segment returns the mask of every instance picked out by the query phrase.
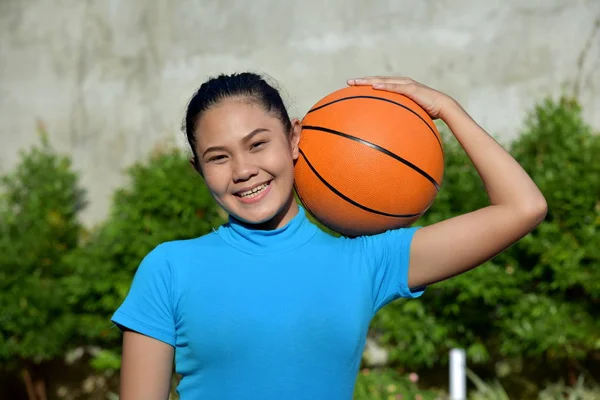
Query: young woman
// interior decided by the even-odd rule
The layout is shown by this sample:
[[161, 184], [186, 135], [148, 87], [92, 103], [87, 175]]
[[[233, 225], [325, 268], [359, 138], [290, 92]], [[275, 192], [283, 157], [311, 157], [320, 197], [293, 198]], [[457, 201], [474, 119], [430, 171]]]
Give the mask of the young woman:
[[279, 93], [256, 74], [242, 73], [214, 78], [203, 84], [190, 101], [185, 122], [186, 133], [193, 153], [192, 164], [205, 181], [216, 201], [230, 214], [229, 222], [207, 235], [192, 239], [163, 243], [149, 253], [141, 263], [127, 298], [111, 319], [124, 331], [121, 388], [121, 400], [164, 400], [168, 397], [173, 360], [182, 379], [178, 389], [181, 399], [287, 399], [351, 399], [369, 324], [376, 311], [396, 298], [416, 298], [430, 285], [474, 268], [493, 257], [534, 229], [545, 217], [547, 206], [543, 195], [518, 163], [449, 96], [406, 78], [372, 77], [347, 81], [349, 85], [365, 85], [406, 95], [418, 103], [434, 118], [440, 118], [449, 126], [477, 169], [489, 196], [490, 206], [430, 226], [405, 228], [376, 235], [353, 238], [332, 238], [312, 224], [293, 196], [294, 162], [297, 158], [301, 127], [298, 119], [290, 120]]

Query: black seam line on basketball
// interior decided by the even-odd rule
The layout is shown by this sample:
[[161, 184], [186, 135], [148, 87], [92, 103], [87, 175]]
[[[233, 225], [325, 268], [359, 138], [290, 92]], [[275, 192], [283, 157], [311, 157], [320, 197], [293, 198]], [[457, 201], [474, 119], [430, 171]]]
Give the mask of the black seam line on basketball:
[[319, 180], [326, 186], [335, 194], [339, 197], [351, 204], [366, 211], [385, 216], [397, 218], [408, 218], [415, 217], [421, 215], [420, 213], [416, 214], [392, 214], [372, 209], [361, 204], [351, 199], [339, 191], [326, 181], [316, 170], [312, 165], [302, 150], [299, 150], [300, 155], [301, 154], [308, 166]]
[[333, 134], [356, 141], [360, 143], [370, 147], [387, 155], [404, 164], [411, 168], [424, 177], [429, 181], [435, 186], [436, 190], [439, 190], [440, 186], [433, 177], [431, 177], [428, 173], [421, 169], [417, 166], [409, 161], [382, 147], [375, 144], [348, 134], [330, 129], [316, 126], [303, 126], [302, 129], [305, 130], [314, 130], [321, 131]]
[[341, 101], [361, 98], [365, 98], [379, 100], [394, 104], [401, 107], [410, 112], [419, 118], [429, 129], [434, 136], [440, 147], [443, 154], [443, 148], [442, 144], [440, 140], [431, 126], [417, 113], [413, 110], [406, 106], [400, 103], [385, 98], [374, 96], [361, 95], [359, 96], [350, 96], [334, 100], [330, 102], [317, 107], [310, 110], [306, 113], [308, 114], [330, 105]]

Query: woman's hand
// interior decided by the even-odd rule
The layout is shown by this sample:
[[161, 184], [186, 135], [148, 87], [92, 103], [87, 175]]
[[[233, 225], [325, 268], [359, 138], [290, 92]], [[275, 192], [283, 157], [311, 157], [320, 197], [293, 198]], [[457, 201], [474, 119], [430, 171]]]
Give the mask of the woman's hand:
[[375, 89], [398, 93], [403, 95], [413, 100], [430, 115], [431, 119], [444, 118], [444, 112], [452, 106], [456, 106], [456, 102], [449, 96], [441, 92], [406, 77], [381, 77], [376, 76], [372, 77], [366, 77], [347, 80], [348, 85], [353, 86], [371, 86]]

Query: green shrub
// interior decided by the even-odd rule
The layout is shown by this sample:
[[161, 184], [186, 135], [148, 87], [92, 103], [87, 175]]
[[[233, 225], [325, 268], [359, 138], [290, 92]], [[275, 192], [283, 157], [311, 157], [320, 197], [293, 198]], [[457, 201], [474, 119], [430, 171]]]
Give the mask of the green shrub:
[[576, 384], [573, 386], [568, 386], [562, 383], [557, 383], [549, 385], [540, 392], [538, 396], [539, 400], [595, 400], [600, 399], [600, 387], [597, 385], [594, 387], [586, 385], [585, 380], [580, 376]]
[[418, 376], [414, 373], [408, 376], [402, 374], [392, 369], [371, 369], [365, 368], [360, 373], [357, 379], [353, 399], [356, 400], [419, 400], [440, 400], [445, 398], [441, 391], [427, 390], [419, 388], [417, 382]]
[[84, 194], [78, 183], [77, 175], [72, 171], [70, 159], [56, 153], [49, 144], [45, 132], [41, 132], [41, 143], [20, 154], [20, 161], [13, 171], [0, 178], [0, 364], [12, 368], [24, 369], [28, 378], [43, 383], [44, 377], [35, 375], [36, 366], [63, 355], [73, 344], [73, 337], [77, 323], [67, 302], [64, 281], [70, 273], [63, 263], [65, 256], [77, 246], [81, 228], [77, 218], [84, 205]]
[[568, 386], [561, 382], [549, 384], [535, 395], [527, 397], [522, 394], [510, 397], [498, 379], [496, 379], [492, 382], [486, 382], [475, 374], [472, 370], [467, 370], [467, 375], [469, 379], [474, 385], [474, 389], [468, 392], [468, 400], [508, 400], [512, 398], [516, 399], [533, 398], [540, 400], [595, 400], [600, 399], [600, 387], [587, 385], [586, 386], [584, 378], [580, 376], [574, 386]]
[[528, 121], [524, 135], [513, 144], [513, 154], [530, 174], [545, 194], [549, 205], [549, 212], [546, 220], [537, 231], [512, 248], [505, 258], [516, 270], [515, 278], [522, 289], [521, 301], [502, 311], [498, 316], [502, 319], [501, 352], [507, 355], [544, 355], [557, 360], [582, 359], [592, 351], [600, 348], [600, 213], [600, 139], [582, 119], [580, 107], [574, 101], [562, 99], [558, 102], [547, 101], [538, 106]]
[[469, 400], [511, 400], [500, 382], [496, 379], [491, 383], [487, 383], [470, 370], [467, 370], [467, 375], [469, 379], [475, 386], [475, 390], [471, 390], [468, 394]]

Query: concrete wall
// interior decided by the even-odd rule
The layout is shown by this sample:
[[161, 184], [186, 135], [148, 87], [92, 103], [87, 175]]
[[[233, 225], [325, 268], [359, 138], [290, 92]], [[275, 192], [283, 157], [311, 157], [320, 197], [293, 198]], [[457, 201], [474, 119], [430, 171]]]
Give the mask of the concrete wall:
[[120, 171], [162, 141], [184, 142], [179, 127], [187, 100], [203, 80], [212, 74], [242, 70], [265, 72], [280, 82], [293, 115], [300, 116], [320, 97], [345, 85], [345, 78], [376, 74], [405, 74], [453, 95], [492, 133], [508, 140], [518, 133], [526, 110], [542, 97], [575, 88], [579, 93], [589, 122], [600, 128], [600, 0], [334, 0], [170, 0], [0, 0], [0, 171], [11, 167], [17, 161], [17, 150], [36, 142], [36, 119], [43, 120], [57, 149], [71, 153], [92, 201], [84, 217], [87, 223], [95, 223], [106, 214], [112, 189], [125, 183]]

